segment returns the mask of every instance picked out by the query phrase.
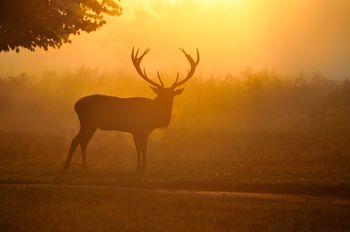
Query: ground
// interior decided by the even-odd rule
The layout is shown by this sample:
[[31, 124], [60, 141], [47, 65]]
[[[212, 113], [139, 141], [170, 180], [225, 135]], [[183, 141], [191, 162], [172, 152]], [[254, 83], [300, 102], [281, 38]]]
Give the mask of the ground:
[[25, 231], [245, 231], [249, 230], [262, 231], [346, 231], [350, 229], [350, 223], [348, 219], [350, 214], [349, 204], [335, 204], [328, 202], [290, 202], [275, 200], [267, 200], [219, 196], [188, 194], [176, 194], [147, 191], [135, 189], [124, 189], [81, 187], [13, 186], [1, 186], [0, 196], [2, 200], [0, 225], [3, 231], [14, 231], [18, 230]]
[[[98, 132], [88, 148], [89, 169], [83, 170], [81, 166], [81, 157], [78, 150], [74, 157], [73, 164], [69, 171], [63, 171], [63, 166], [70, 140], [73, 135], [66, 136], [41, 134], [7, 132], [0, 136], [1, 151], [0, 172], [0, 231], [164, 231], [296, 231], [349, 231], [350, 224], [348, 219], [350, 215], [349, 200], [350, 192], [348, 135], [316, 134], [272, 132], [268, 133], [247, 131], [226, 134], [210, 131], [190, 132], [183, 133], [170, 128], [167, 132], [153, 134], [149, 146], [149, 167], [146, 173], [135, 172], [135, 161], [136, 157], [131, 138], [127, 135]], [[294, 195], [298, 201], [287, 201], [279, 199], [267, 199], [205, 194], [176, 194], [172, 192], [181, 190], [202, 191], [225, 191], [282, 194]], [[309, 200], [309, 196], [320, 197], [320, 201]], [[328, 199], [341, 199], [342, 204]], [[163, 192], [157, 190], [168, 190]]]

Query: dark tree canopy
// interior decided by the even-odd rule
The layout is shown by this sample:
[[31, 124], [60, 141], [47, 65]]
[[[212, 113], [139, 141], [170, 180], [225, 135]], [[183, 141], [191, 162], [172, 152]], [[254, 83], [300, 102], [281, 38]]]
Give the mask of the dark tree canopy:
[[121, 8], [119, 4], [119, 0], [31, 0], [0, 0], [0, 52], [14, 50], [18, 52], [20, 47], [34, 51], [35, 47], [43, 48], [46, 50], [50, 47], [57, 48], [61, 47], [64, 43], [70, 43], [70, 35], [78, 34], [83, 31], [86, 32], [91, 32], [96, 30], [106, 23], [105, 16], [110, 15], [121, 15]]

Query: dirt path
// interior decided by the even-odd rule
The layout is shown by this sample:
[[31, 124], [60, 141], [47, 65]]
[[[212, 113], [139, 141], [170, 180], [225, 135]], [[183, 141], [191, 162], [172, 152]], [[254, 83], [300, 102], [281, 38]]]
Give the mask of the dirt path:
[[311, 203], [326, 203], [346, 205], [350, 205], [350, 198], [332, 197], [306, 196], [308, 195], [279, 194], [265, 193], [243, 192], [217, 191], [204, 191], [175, 189], [152, 189], [132, 187], [105, 186], [89, 185], [77, 185], [33, 184], [0, 184], [0, 191], [3, 189], [16, 189], [21, 190], [37, 188], [43, 188], [60, 189], [64, 188], [75, 189], [98, 190], [132, 191], [150, 193], [164, 194], [175, 195], [185, 195], [215, 197], [219, 197], [243, 199], [250, 199], [255, 200], [288, 202]]

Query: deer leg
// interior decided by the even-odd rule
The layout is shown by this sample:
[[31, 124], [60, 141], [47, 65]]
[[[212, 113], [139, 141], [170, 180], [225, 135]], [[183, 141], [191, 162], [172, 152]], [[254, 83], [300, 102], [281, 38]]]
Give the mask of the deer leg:
[[142, 169], [145, 170], [146, 170], [147, 166], [147, 148], [148, 134], [146, 134], [141, 137], [141, 142], [142, 158]]
[[65, 169], [69, 169], [72, 158], [73, 155], [76, 148], [80, 143], [81, 130], [80, 132], [79, 130], [79, 132], [73, 139], [71, 143], [70, 149], [68, 154], [66, 162], [64, 166]]
[[140, 169], [141, 165], [141, 149], [140, 140], [140, 136], [138, 136], [134, 134], [133, 133], [133, 138], [135, 146], [137, 153], [137, 169]]
[[84, 132], [81, 136], [81, 140], [80, 144], [82, 157], [82, 165], [85, 170], [87, 168], [86, 151], [87, 146], [92, 137], [96, 130], [97, 129], [91, 129], [84, 131]]

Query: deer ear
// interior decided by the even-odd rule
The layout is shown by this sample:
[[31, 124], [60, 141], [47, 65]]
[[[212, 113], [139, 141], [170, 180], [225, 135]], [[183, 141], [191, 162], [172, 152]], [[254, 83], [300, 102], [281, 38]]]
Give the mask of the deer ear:
[[179, 95], [185, 90], [183, 89], [184, 88], [180, 89], [174, 91], [174, 95]]
[[159, 94], [159, 89], [155, 87], [151, 86], [150, 87], [154, 93]]

